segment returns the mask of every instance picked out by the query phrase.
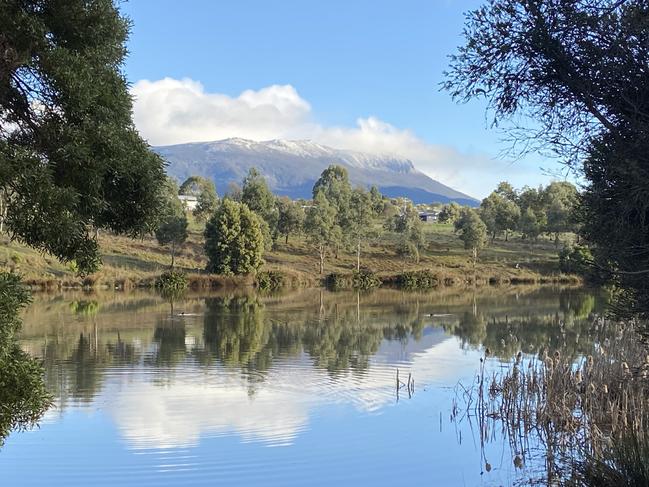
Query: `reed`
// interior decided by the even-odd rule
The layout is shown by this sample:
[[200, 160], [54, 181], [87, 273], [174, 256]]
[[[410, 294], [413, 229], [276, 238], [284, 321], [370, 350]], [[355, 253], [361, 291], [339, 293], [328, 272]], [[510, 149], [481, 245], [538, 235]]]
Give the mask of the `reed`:
[[[495, 437], [498, 430], [505, 434], [513, 451], [524, 462], [527, 456], [535, 454], [535, 445], [542, 447], [545, 483], [555, 485], [614, 485], [607, 482], [619, 475], [624, 479], [623, 485], [649, 485], [649, 437], [646, 428], [649, 423], [649, 356], [636, 331], [638, 323], [632, 322], [614, 322], [598, 317], [592, 323], [592, 329], [610, 337], [595, 345], [591, 354], [580, 358], [564, 357], [559, 350], [534, 358], [525, 358], [520, 351], [505, 372], [487, 372], [486, 364], [489, 358], [486, 352], [475, 380], [469, 387], [458, 386], [458, 398], [465, 408], [454, 407], [453, 419], [477, 420], [481, 441]], [[596, 483], [599, 474], [603, 483]]]

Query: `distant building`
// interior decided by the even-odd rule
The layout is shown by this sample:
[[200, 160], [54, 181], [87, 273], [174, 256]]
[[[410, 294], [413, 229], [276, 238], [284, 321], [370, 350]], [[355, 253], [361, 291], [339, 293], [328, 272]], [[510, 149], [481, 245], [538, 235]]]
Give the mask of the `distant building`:
[[192, 195], [178, 195], [178, 197], [186, 211], [192, 211], [197, 207], [198, 201], [196, 196]]
[[439, 211], [433, 211], [435, 210], [431, 211], [423, 211], [419, 212], [419, 217], [421, 221], [428, 223], [433, 223], [438, 221], [439, 213]]

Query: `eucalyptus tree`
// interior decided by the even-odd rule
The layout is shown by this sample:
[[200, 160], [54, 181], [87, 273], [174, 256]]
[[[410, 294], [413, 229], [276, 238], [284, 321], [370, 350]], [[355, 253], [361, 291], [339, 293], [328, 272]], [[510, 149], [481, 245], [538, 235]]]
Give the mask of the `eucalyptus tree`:
[[309, 241], [315, 248], [317, 252], [319, 260], [319, 273], [323, 275], [326, 256], [331, 247], [341, 240], [342, 236], [342, 231], [336, 220], [336, 208], [329, 201], [322, 190], [316, 193], [313, 203], [306, 211], [306, 217], [304, 225], [305, 232]]
[[289, 197], [284, 196], [277, 198], [277, 204], [276, 202], [278, 214], [277, 232], [285, 237], [285, 243], [288, 243], [289, 235], [299, 233], [302, 229], [304, 223], [305, 215], [304, 209], [302, 207], [297, 201], [292, 201]]
[[583, 175], [586, 182], [582, 197], [582, 233], [592, 245], [597, 265], [609, 270], [621, 284], [633, 290], [643, 308], [649, 309], [649, 288], [646, 277], [649, 271], [649, 104], [649, 4], [644, 0], [584, 0], [562, 1], [532, 0], [490, 0], [481, 7], [467, 14], [464, 35], [466, 42], [451, 59], [444, 86], [456, 100], [485, 99], [494, 124], [506, 129], [518, 154], [534, 151], [556, 156]]
[[348, 226], [344, 230], [351, 239], [356, 251], [356, 269], [360, 272], [361, 249], [363, 243], [367, 238], [372, 229], [373, 217], [375, 213], [371, 194], [361, 188], [357, 188], [352, 191], [350, 202], [350, 206], [348, 220]]
[[479, 251], [486, 246], [487, 240], [487, 227], [480, 217], [477, 211], [471, 208], [463, 208], [460, 216], [454, 224], [456, 233], [459, 233], [459, 238], [463, 243], [465, 249], [472, 251], [473, 263], [475, 268]]

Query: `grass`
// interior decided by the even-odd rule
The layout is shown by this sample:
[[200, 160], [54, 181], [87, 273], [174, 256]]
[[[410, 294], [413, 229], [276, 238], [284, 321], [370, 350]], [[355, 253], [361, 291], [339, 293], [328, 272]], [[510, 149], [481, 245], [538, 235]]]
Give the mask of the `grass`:
[[[472, 283], [535, 283], [576, 281], [559, 274], [557, 250], [552, 240], [543, 238], [536, 242], [529, 242], [513, 236], [508, 243], [498, 239], [481, 252], [478, 265], [474, 268], [468, 251], [464, 250], [451, 225], [441, 224], [426, 224], [425, 229], [426, 244], [420, 253], [419, 263], [397, 255], [397, 236], [385, 233], [379, 238], [369, 239], [362, 250], [361, 265], [386, 283], [396, 282], [400, 274], [425, 270], [433, 275], [440, 284], [453, 285]], [[126, 289], [141, 286], [152, 286], [157, 276], [168, 270], [170, 259], [167, 249], [160, 247], [151, 235], [137, 240], [103, 233], [98, 237], [104, 265], [100, 271], [84, 280], [78, 278], [70, 267], [17, 242], [11, 242], [6, 235], [0, 235], [0, 269], [19, 271], [28, 283], [41, 288], [74, 287], [78, 286]], [[292, 236], [287, 244], [281, 238], [275, 249], [266, 253], [263, 271], [281, 272], [287, 285], [296, 286], [318, 285], [324, 277], [318, 274], [318, 260], [315, 252], [303, 236]], [[189, 229], [189, 237], [175, 258], [177, 270], [186, 273], [190, 287], [197, 288], [249, 285], [255, 283], [250, 277], [232, 278], [205, 274], [204, 269], [207, 262], [203, 252], [202, 225], [192, 220]], [[336, 255], [329, 255], [325, 263], [325, 274], [352, 275], [356, 267], [356, 258], [353, 252], [340, 249]]]
[[612, 338], [595, 344], [591, 354], [580, 358], [564, 357], [558, 350], [551, 354], [546, 350], [541, 359], [525, 359], [519, 351], [514, 363], [503, 372], [485, 373], [485, 364], [490, 354], [487, 348], [475, 381], [467, 388], [461, 386], [460, 401], [466, 406], [454, 408], [454, 418], [476, 419], [479, 428], [481, 444], [497, 436], [496, 431], [501, 429], [520, 462], [527, 462], [535, 453], [535, 445], [542, 445], [543, 482], [549, 485], [618, 485], [649, 486], [649, 435], [647, 428], [649, 417], [649, 356], [646, 348], [637, 335], [635, 323], [622, 323], [596, 318], [591, 325], [591, 330], [604, 332]]

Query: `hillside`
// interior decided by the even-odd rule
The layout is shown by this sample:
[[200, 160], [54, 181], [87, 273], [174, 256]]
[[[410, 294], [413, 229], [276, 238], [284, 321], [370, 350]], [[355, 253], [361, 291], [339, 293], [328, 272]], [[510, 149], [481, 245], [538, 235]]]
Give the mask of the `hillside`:
[[366, 186], [377, 185], [383, 194], [391, 197], [402, 196], [410, 198], [416, 203], [448, 202], [452, 201], [473, 206], [478, 204], [477, 200], [432, 179], [415, 168], [410, 160], [389, 156], [380, 156], [359, 152], [335, 149], [309, 141], [274, 140], [261, 142], [235, 138], [212, 142], [190, 143], [153, 148], [169, 162], [168, 173], [181, 181], [192, 175], [198, 175], [210, 178], [214, 181], [220, 194], [224, 193], [231, 182], [240, 183], [250, 168], [255, 167], [265, 176], [273, 192], [293, 198], [310, 198], [313, 185], [323, 170], [331, 164], [338, 164], [347, 168], [352, 184]]

